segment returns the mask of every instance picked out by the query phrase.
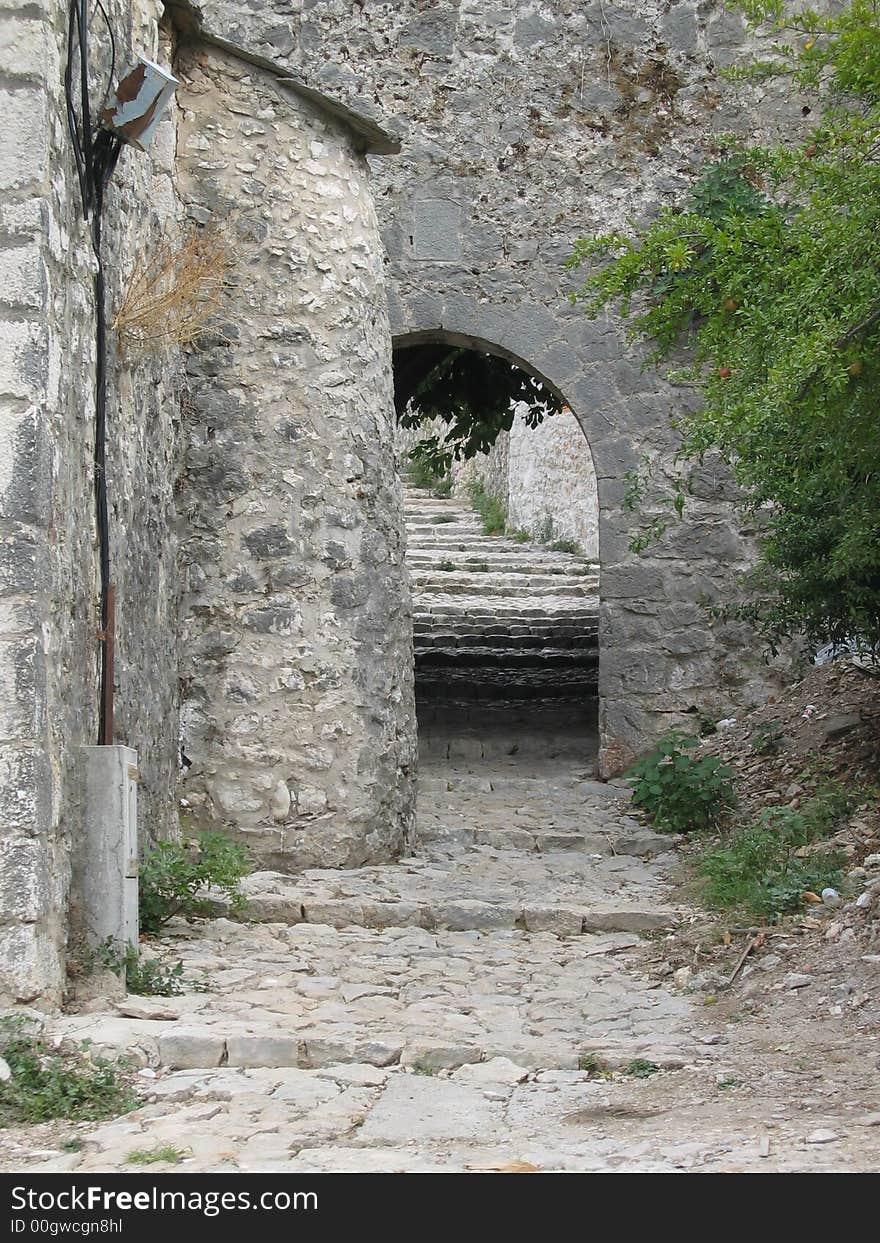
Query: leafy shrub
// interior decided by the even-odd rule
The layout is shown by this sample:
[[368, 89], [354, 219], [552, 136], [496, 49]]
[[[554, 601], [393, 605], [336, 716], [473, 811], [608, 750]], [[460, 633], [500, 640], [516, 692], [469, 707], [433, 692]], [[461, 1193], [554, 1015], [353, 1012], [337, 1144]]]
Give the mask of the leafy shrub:
[[131, 945], [120, 945], [114, 938], [108, 937], [96, 948], [84, 955], [81, 964], [90, 973], [98, 963], [124, 978], [127, 992], [140, 995], [159, 996], [180, 995], [183, 991], [183, 963], [179, 959], [172, 967], [155, 959], [141, 958], [136, 948]]
[[635, 778], [633, 804], [645, 811], [658, 831], [679, 832], [703, 830], [712, 827], [736, 801], [732, 783], [733, 773], [717, 756], [705, 756], [698, 759], [686, 753], [697, 745], [697, 740], [678, 731], [670, 731], [657, 742], [653, 749], [631, 766], [626, 775]]
[[228, 900], [233, 910], [240, 909], [245, 900], [240, 888], [240, 881], [248, 871], [246, 851], [219, 833], [204, 833], [198, 841], [184, 844], [159, 842], [149, 851], [141, 864], [139, 872], [139, 910], [141, 932], [155, 936], [172, 917], [179, 914], [191, 918], [211, 914], [210, 901], [198, 895], [207, 887], [218, 887]]
[[128, 993], [151, 996], [175, 996], [183, 993], [183, 963], [179, 960], [172, 965], [167, 965], [155, 959], [140, 957], [133, 947], [129, 947], [125, 959], [125, 982]]
[[837, 887], [841, 884], [844, 859], [839, 852], [818, 848], [802, 855], [797, 852], [830, 830], [839, 820], [839, 801], [820, 797], [816, 803], [812, 799], [800, 813], [785, 806], [765, 810], [753, 824], [739, 830], [722, 846], [707, 850], [699, 861], [698, 870], [708, 881], [703, 895], [707, 904], [718, 909], [741, 907], [763, 918], [794, 911], [802, 907], [804, 891], [820, 892], [825, 887]]
[[14, 1018], [0, 1020], [0, 1047], [11, 1072], [10, 1079], [0, 1082], [0, 1128], [22, 1123], [33, 1123], [62, 1118], [78, 1121], [95, 1121], [125, 1113], [136, 1107], [137, 1099], [119, 1068], [105, 1059], [88, 1056], [85, 1048], [75, 1053], [62, 1053], [49, 1047], [37, 1036], [29, 1032], [21, 1021]]

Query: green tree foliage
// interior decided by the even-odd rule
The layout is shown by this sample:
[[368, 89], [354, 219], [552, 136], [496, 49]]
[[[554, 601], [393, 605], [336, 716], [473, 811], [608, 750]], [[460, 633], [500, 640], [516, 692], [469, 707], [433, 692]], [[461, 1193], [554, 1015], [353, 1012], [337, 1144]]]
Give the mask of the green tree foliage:
[[423, 436], [413, 451], [413, 457], [436, 475], [445, 476], [454, 460], [469, 459], [490, 449], [501, 432], [511, 428], [517, 403], [527, 404], [526, 421], [531, 428], [563, 407], [559, 397], [533, 376], [506, 359], [479, 350], [431, 344], [397, 348], [394, 369], [395, 404], [398, 420], [403, 427], [417, 428], [436, 419], [447, 425], [442, 436]]
[[744, 612], [761, 626], [771, 645], [781, 637], [803, 632], [815, 645], [854, 637], [873, 645], [880, 642], [880, 428], [877, 407], [880, 335], [880, 20], [874, 0], [854, 0], [833, 17], [808, 10], [789, 15], [783, 0], [748, 0], [739, 6], [771, 42], [771, 56], [728, 73], [741, 81], [781, 74], [822, 97], [821, 120], [800, 145], [746, 148], [724, 143], [722, 158], [708, 167], [681, 209], [663, 211], [651, 226], [579, 241], [570, 263], [590, 265], [586, 283], [577, 296], [593, 316], [608, 305], [620, 307], [633, 337], [649, 343], [655, 363], [686, 351], [687, 366], [672, 373], [675, 380], [697, 387], [703, 399], [697, 410], [679, 415], [684, 460], [719, 450], [730, 464], [762, 533], [762, 555]]

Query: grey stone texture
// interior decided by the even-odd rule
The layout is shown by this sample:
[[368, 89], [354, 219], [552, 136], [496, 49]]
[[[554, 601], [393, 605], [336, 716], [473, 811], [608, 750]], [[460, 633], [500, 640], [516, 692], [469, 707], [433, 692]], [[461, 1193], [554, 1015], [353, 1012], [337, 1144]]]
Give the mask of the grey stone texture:
[[[295, 82], [280, 86], [264, 55], [247, 64], [202, 45], [179, 58], [189, 73], [146, 155], [125, 149], [107, 193], [103, 245], [109, 323], [107, 472], [116, 610], [116, 736], [138, 754], [141, 845], [178, 833], [179, 704], [182, 673], [193, 770], [189, 793], [196, 822], [241, 821], [265, 849], [298, 848], [289, 865], [310, 859], [335, 864], [390, 857], [406, 838], [411, 818], [411, 763], [414, 746], [409, 619], [390, 437], [390, 344], [378, 232], [363, 151], [396, 149], [376, 123]], [[99, 600], [93, 490], [95, 260], [78, 193], [63, 99], [67, 5], [55, 0], [36, 6], [10, 1], [0, 16], [3, 125], [0, 150], [0, 848], [5, 865], [0, 895], [0, 1000], [56, 1005], [62, 996], [66, 954], [79, 948], [83, 894], [71, 891], [71, 863], [83, 840], [74, 756], [97, 738]], [[137, 260], [158, 242], [233, 205], [228, 220], [242, 268], [217, 337], [185, 362], [177, 346], [122, 349], [113, 324]], [[117, 77], [138, 53], [171, 65], [180, 34], [156, 0], [105, 4], [116, 37]], [[96, 82], [110, 75], [109, 43], [99, 32], [91, 40]]]
[[264, 73], [220, 50], [197, 50], [182, 59], [179, 183], [190, 213], [234, 230], [238, 257], [229, 324], [189, 356], [185, 476], [179, 498], [185, 583], [182, 617], [183, 747], [191, 766], [183, 790], [195, 824], [228, 824], [262, 857], [284, 868], [354, 865], [394, 858], [407, 840], [412, 817], [415, 732], [412, 702], [411, 623], [405, 577], [400, 491], [392, 454], [390, 344], [380, 247], [366, 161], [353, 137], [338, 122]]
[[[0, 18], [0, 71], [3, 75], [4, 119], [0, 140], [0, 672], [0, 842], [5, 862], [0, 928], [0, 998], [54, 1004], [62, 993], [67, 929], [67, 904], [72, 852], [77, 844], [75, 751], [96, 741], [98, 688], [98, 609], [92, 457], [94, 438], [94, 256], [81, 208], [67, 132], [62, 83], [66, 52], [66, 5], [18, 5], [12, 0]], [[176, 825], [176, 552], [172, 521], [176, 452], [175, 418], [178, 365], [174, 355], [119, 356], [112, 331], [109, 343], [107, 476], [111, 500], [113, 579], [117, 589], [117, 740], [138, 749], [143, 772], [142, 821], [145, 836], [165, 837]], [[104, 242], [108, 316], [112, 321], [136, 255], [177, 214], [172, 178], [174, 111], [161, 124], [149, 160], [125, 152], [108, 194]], [[161, 6], [147, 0], [126, 6], [114, 0], [106, 6], [116, 29], [120, 58], [134, 48], [155, 59], [169, 59], [169, 40], [156, 29]], [[103, 79], [109, 68], [108, 47], [96, 39], [96, 65]]]
[[[729, 86], [719, 84], [714, 70], [745, 56], [750, 44], [741, 18], [718, 0], [669, 4], [656, 0], [524, 3], [496, 0], [348, 4], [322, 0], [280, 17], [277, 4], [256, 2], [243, 11], [228, 0], [205, 0], [214, 27], [245, 32], [252, 46], [269, 48], [283, 25], [284, 48], [275, 52], [306, 80], [329, 81], [343, 97], [368, 100], [409, 123], [400, 157], [374, 161], [380, 218], [389, 255], [392, 329], [397, 340], [435, 339], [490, 348], [527, 366], [562, 394], [587, 435], [598, 481], [601, 581], [600, 692], [603, 771], [617, 772], [648, 739], [698, 706], [716, 715], [762, 698], [776, 679], [762, 661], [758, 640], [712, 622], [702, 605], [729, 600], [753, 552], [749, 534], [742, 531], [724, 477], [700, 489], [682, 523], [640, 556], [628, 550], [635, 519], [620, 508], [628, 473], [649, 459], [655, 483], [645, 511], [646, 520], [669, 515], [663, 499], [675, 474], [676, 437], [668, 421], [683, 398], [652, 370], [645, 370], [613, 316], [590, 322], [566, 298], [578, 278], [561, 267], [577, 237], [649, 217], [681, 196], [697, 168], [712, 155], [712, 135], [721, 131], [768, 139], [796, 134], [805, 100], [781, 85]], [[682, 632], [676, 615], [692, 606], [688, 629], [700, 629], [699, 652], [666, 637]]]

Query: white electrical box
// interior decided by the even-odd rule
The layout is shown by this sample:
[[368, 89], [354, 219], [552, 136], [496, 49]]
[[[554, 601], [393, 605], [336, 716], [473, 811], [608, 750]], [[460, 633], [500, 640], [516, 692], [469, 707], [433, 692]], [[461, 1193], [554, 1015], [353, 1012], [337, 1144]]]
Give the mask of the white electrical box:
[[137, 754], [132, 748], [119, 745], [82, 747], [82, 838], [78, 845], [76, 875], [77, 899], [87, 940], [93, 947], [109, 941], [121, 951], [127, 945], [138, 948], [138, 909]]

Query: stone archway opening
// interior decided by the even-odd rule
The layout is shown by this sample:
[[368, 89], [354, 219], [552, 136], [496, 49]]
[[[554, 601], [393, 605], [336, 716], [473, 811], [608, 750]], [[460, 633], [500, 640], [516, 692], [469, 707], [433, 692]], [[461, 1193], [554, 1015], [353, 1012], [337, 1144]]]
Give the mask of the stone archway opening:
[[583, 429], [560, 393], [529, 364], [499, 345], [440, 330], [410, 334], [394, 340], [395, 383], [411, 383], [416, 349], [425, 345], [441, 345], [503, 359], [555, 393], [563, 409], [531, 427], [526, 407], [511, 407], [509, 424], [488, 451], [454, 464], [447, 478], [430, 480], [425, 471], [408, 469], [411, 450], [420, 435], [444, 435], [442, 422], [400, 434], [399, 460], [406, 493], [409, 567], [413, 600], [416, 703], [421, 764], [450, 761], [484, 767], [511, 766], [524, 773], [536, 765], [581, 766], [584, 776], [594, 773], [598, 747], [598, 508], [595, 467]]

